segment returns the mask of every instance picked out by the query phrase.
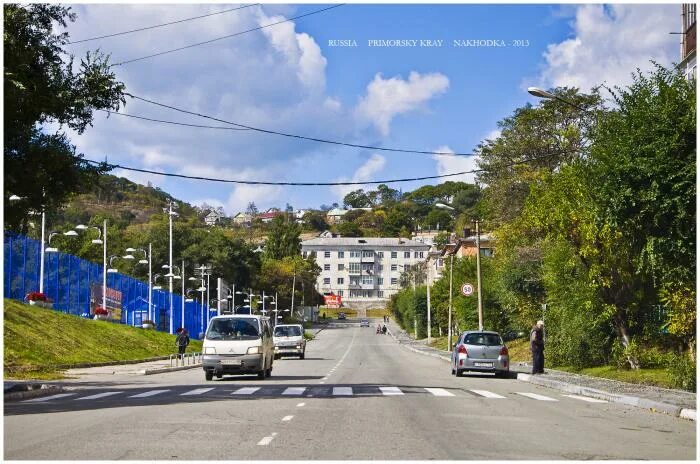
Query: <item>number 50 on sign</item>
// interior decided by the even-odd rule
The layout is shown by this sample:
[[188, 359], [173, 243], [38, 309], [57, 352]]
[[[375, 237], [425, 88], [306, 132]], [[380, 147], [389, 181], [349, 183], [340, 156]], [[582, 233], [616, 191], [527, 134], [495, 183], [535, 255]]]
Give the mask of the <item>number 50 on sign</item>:
[[464, 283], [461, 287], [461, 291], [463, 295], [468, 296], [469, 296], [473, 293], [474, 289], [471, 283]]

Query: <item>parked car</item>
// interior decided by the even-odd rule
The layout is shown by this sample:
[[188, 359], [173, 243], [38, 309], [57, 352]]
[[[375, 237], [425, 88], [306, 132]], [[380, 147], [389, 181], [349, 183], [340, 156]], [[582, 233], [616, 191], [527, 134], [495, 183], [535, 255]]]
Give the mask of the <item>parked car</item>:
[[292, 355], [299, 356], [300, 359], [304, 359], [305, 355], [306, 340], [304, 338], [304, 329], [302, 325], [298, 324], [280, 324], [275, 326], [273, 334], [274, 352], [275, 359], [285, 355]]
[[369, 327], [369, 320], [367, 319], [361, 319], [360, 323], [360, 327]]
[[219, 379], [225, 374], [257, 374], [260, 380], [270, 376], [273, 367], [274, 351], [272, 332], [270, 327], [269, 318], [257, 315], [227, 315], [213, 317], [210, 321], [203, 339], [202, 352], [202, 362], [206, 380], [211, 380], [215, 374]]
[[340, 312], [339, 314], [338, 312], [338, 319], [341, 320], [345, 320], [346, 318], [346, 314], [344, 312]]
[[508, 377], [509, 371], [509, 352], [498, 332], [484, 331], [466, 331], [460, 335], [451, 356], [451, 364], [452, 374], [460, 377], [464, 371], [491, 372], [495, 373], [497, 377]]

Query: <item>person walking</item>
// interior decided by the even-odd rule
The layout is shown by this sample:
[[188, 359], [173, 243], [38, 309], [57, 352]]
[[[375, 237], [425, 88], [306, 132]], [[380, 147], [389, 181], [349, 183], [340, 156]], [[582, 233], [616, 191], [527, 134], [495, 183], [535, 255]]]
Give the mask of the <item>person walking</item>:
[[179, 328], [177, 331], [178, 335], [176, 339], [176, 345], [178, 348], [178, 353], [180, 356], [182, 358], [190, 341], [187, 331], [187, 329], [183, 328]]
[[533, 358], [532, 365], [532, 374], [544, 374], [544, 339], [543, 334], [544, 322], [540, 319], [533, 327], [530, 334], [530, 346]]

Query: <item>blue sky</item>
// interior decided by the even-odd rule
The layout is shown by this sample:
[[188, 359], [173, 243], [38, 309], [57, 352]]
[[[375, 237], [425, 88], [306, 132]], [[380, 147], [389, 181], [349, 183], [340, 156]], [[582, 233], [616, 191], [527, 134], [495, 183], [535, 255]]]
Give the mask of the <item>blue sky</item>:
[[[115, 72], [133, 94], [232, 121], [273, 130], [367, 145], [434, 151], [471, 152], [484, 138], [497, 136], [497, 123], [522, 104], [537, 102], [524, 91], [527, 86], [575, 85], [585, 91], [600, 83], [625, 84], [636, 66], [648, 70], [651, 58], [665, 65], [678, 61], [678, 37], [667, 33], [679, 29], [680, 5], [388, 5], [350, 4], [322, 13], [211, 44], [115, 67]], [[461, 172], [475, 168], [474, 159], [398, 153], [338, 147], [249, 132], [178, 127], [98, 114], [94, 126], [83, 134], [70, 136], [85, 157], [146, 169], [212, 177], [272, 181], [366, 181]], [[262, 5], [156, 29], [68, 46], [77, 56], [98, 47], [118, 62], [252, 28], [316, 10], [329, 5]], [[261, 210], [270, 206], [304, 208], [339, 202], [351, 188], [327, 187], [253, 187], [173, 179], [124, 171], [114, 172], [140, 183], [150, 182], [190, 203], [220, 206], [233, 215], [253, 200]], [[68, 27], [73, 41], [223, 10], [235, 5], [217, 4], [137, 5], [74, 4], [79, 19]], [[195, 124], [221, 124], [130, 100], [124, 113]], [[443, 47], [369, 47], [368, 40], [442, 40]], [[453, 40], [502, 40], [506, 47], [454, 47]], [[330, 46], [333, 40], [355, 40], [357, 47]], [[422, 182], [391, 185], [405, 191], [417, 188]]]

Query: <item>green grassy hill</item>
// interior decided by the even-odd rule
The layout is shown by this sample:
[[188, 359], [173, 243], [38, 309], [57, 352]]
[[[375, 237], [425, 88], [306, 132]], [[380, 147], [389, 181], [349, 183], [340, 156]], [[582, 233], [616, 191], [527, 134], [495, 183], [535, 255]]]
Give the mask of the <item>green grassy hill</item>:
[[[5, 299], [3, 307], [4, 317], [4, 378], [61, 378], [61, 370], [55, 366], [142, 359], [168, 355], [176, 352], [174, 335], [102, 321], [90, 320], [61, 313], [56, 311], [23, 304], [15, 300]], [[188, 347], [188, 351], [201, 351], [201, 342], [193, 340]]]

